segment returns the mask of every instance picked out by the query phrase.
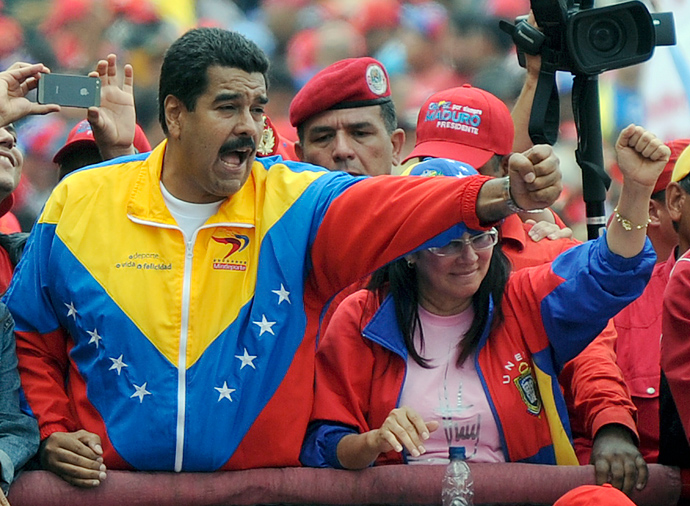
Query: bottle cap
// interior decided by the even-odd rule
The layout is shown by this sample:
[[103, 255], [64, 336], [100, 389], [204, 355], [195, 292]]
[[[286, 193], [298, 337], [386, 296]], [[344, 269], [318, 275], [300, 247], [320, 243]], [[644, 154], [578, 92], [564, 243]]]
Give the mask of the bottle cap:
[[451, 446], [449, 449], [449, 457], [450, 459], [457, 458], [464, 460], [466, 457], [466, 452], [465, 447], [459, 447]]

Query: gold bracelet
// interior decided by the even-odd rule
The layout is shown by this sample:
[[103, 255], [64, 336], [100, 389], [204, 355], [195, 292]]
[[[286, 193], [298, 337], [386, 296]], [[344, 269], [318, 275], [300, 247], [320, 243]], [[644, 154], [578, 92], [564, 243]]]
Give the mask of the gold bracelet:
[[620, 223], [624, 230], [629, 231], [634, 230], [632, 229], [641, 230], [646, 229], [651, 222], [651, 218], [647, 218], [646, 224], [640, 225], [633, 225], [632, 222], [627, 219], [622, 217], [619, 213], [617, 206], [614, 210], [614, 215], [618, 223]]

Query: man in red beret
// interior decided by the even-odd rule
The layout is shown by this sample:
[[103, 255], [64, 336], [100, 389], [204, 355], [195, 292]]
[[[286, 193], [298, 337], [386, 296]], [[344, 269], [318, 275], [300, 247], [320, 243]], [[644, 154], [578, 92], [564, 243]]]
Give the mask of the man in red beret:
[[295, 145], [295, 152], [299, 159], [332, 170], [344, 171], [354, 175], [366, 175], [375, 176], [390, 173], [393, 166], [399, 164], [405, 139], [405, 132], [397, 126], [397, 117], [391, 94], [389, 78], [382, 64], [371, 57], [343, 59], [327, 67], [315, 75], [295, 96], [290, 106], [289, 115], [290, 122], [297, 130], [299, 140]]

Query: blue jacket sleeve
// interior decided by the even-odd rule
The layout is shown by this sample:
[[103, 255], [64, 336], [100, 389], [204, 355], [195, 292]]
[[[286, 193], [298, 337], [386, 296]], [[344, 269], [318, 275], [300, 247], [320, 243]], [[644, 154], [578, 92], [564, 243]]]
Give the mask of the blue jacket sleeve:
[[[651, 276], [657, 258], [648, 238], [643, 249], [636, 257], [625, 258], [609, 251], [605, 234], [596, 240], [586, 242], [559, 255], [551, 265], [552, 273], [563, 279], [541, 302], [541, 315], [544, 327], [556, 354], [556, 359], [560, 366], [580, 353], [588, 343], [606, 327], [608, 321], [627, 305], [641, 295]], [[583, 339], [584, 335], [592, 338]]]
[[17, 369], [17, 361], [13, 328], [13, 320], [4, 304], [0, 304], [0, 320], [2, 345], [0, 351], [0, 462], [1, 470], [0, 485], [6, 493], [16, 473], [37, 451], [39, 443], [39, 434], [36, 420], [32, 417], [21, 412], [19, 401], [20, 381]]
[[333, 422], [321, 421], [316, 421], [309, 424], [300, 455], [300, 462], [305, 466], [312, 467], [344, 469], [339, 462], [337, 455], [337, 446], [341, 439], [347, 435], [359, 433], [351, 427]]

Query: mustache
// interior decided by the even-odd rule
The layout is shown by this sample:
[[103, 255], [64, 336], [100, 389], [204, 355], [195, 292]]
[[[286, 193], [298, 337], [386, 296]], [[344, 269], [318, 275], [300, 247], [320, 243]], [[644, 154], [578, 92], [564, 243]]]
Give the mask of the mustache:
[[239, 137], [228, 141], [222, 145], [220, 149], [220, 153], [223, 154], [230, 151], [234, 151], [243, 148], [249, 148], [253, 151], [257, 150], [256, 149], [256, 145], [254, 139], [251, 137]]

